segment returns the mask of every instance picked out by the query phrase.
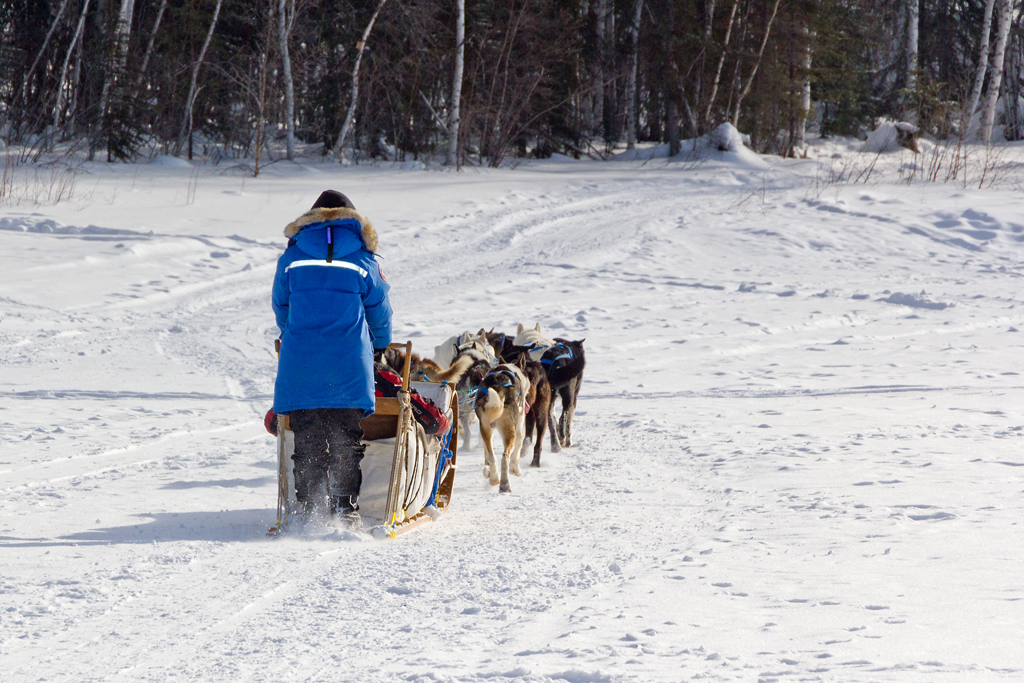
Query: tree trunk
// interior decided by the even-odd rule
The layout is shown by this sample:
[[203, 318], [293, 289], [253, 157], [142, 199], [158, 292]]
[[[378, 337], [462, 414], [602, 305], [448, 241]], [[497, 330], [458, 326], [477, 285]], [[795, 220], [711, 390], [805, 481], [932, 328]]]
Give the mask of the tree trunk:
[[712, 87], [704, 115], [705, 124], [710, 127], [711, 123], [711, 115], [720, 81], [722, 70], [728, 49], [736, 13], [738, 8], [739, 0], [733, 0], [726, 32], [722, 48], [722, 52], [718, 64], [712, 83]]
[[593, 115], [594, 125], [593, 132], [597, 133], [599, 125], [603, 127], [604, 121], [607, 72], [606, 72], [604, 39], [608, 0], [597, 0], [596, 9], [595, 35], [594, 37], [597, 50], [595, 70], [597, 75], [596, 79], [597, 83], [594, 95], [594, 110]]
[[670, 93], [667, 108], [667, 118], [666, 122], [668, 143], [669, 143], [669, 156], [674, 157], [680, 153], [681, 149], [681, 144], [679, 136], [679, 113], [678, 106], [673, 96]]
[[[705, 7], [705, 21], [703, 43], [700, 54], [694, 90], [694, 108], [701, 111], [701, 98], [703, 91], [703, 82], [708, 50], [710, 46], [711, 37], [713, 29], [713, 17], [716, 6], [716, 0], [707, 0]], [[694, 139], [700, 135], [699, 126], [687, 101], [686, 107], [693, 131]]]
[[606, 5], [604, 28], [604, 34], [602, 40], [602, 55], [604, 60], [605, 76], [604, 103], [603, 109], [604, 137], [607, 145], [619, 140], [619, 133], [617, 125], [618, 112], [617, 108], [616, 61], [616, 37], [614, 3], [610, 0]]
[[[589, 37], [589, 32], [593, 25], [592, 14], [596, 19], [595, 5], [588, 0], [581, 0], [580, 9], [581, 25], [585, 28], [587, 33], [582, 36], [584, 48], [576, 57], [579, 65], [577, 72], [581, 83], [589, 84], [590, 87], [584, 87], [579, 96], [577, 109], [579, 113], [580, 127], [584, 132], [588, 133], [594, 129], [594, 96], [597, 79], [595, 73], [595, 64], [592, 54], [585, 49], [585, 45]], [[587, 59], [588, 54], [592, 59]]]
[[[193, 66], [187, 98], [185, 112], [176, 144], [175, 155], [179, 157], [187, 139], [191, 137], [193, 122], [193, 108], [197, 90], [197, 78], [216, 25], [223, 0], [217, 0], [214, 13], [210, 23], [209, 29], [199, 54]], [[191, 159], [191, 141], [189, 157]]]
[[60, 8], [49, 29], [41, 47], [23, 80], [22, 91], [21, 93], [23, 101], [27, 96], [27, 92], [28, 84], [45, 51], [54, 32], [62, 17], [69, 0], [62, 0]]
[[685, 97], [685, 93], [682, 93], [682, 99], [687, 119], [690, 125], [691, 131], [695, 147], [697, 139], [700, 135], [700, 125], [696, 114], [691, 107], [689, 101]]
[[161, 4], [148, 42], [146, 51], [139, 70], [139, 74], [136, 83], [136, 91], [140, 90], [142, 85], [151, 55], [153, 50], [155, 39], [167, 5], [167, 0], [161, 0]]
[[77, 43], [77, 47], [75, 51], [75, 64], [71, 81], [71, 99], [67, 119], [67, 124], [73, 130], [78, 109], [78, 103], [80, 90], [81, 76], [83, 70], [84, 54], [84, 40], [80, 38]]
[[[101, 125], [106, 129], [109, 125], [107, 117], [112, 90], [118, 87], [123, 80], [127, 58], [134, 7], [134, 0], [121, 0], [121, 4], [114, 30], [114, 39], [110, 65], [105, 74], [99, 107], [101, 119]], [[108, 161], [110, 161], [110, 152], [108, 146]]]
[[266, 131], [265, 117], [267, 98], [267, 74], [269, 63], [270, 48], [272, 40], [273, 18], [274, 12], [272, 8], [267, 19], [266, 26], [266, 33], [262, 43], [263, 47], [260, 57], [259, 67], [260, 79], [260, 86], [258, 96], [258, 110], [254, 160], [254, 178], [259, 177], [261, 157], [263, 149], [266, 145], [265, 135]]
[[289, 49], [289, 38], [290, 28], [286, 0], [279, 0], [278, 4], [279, 24], [278, 39], [282, 62], [283, 77], [285, 90], [286, 109], [285, 114], [287, 159], [290, 161], [294, 160], [294, 120], [295, 104], [293, 78]]
[[358, 79], [361, 62], [366, 43], [372, 30], [374, 24], [380, 12], [387, 0], [379, 0], [377, 7], [364, 31], [362, 38], [357, 45], [357, 56], [352, 73], [351, 94], [351, 99], [349, 107], [336, 143], [336, 155], [339, 161], [343, 158], [344, 143], [354, 118], [358, 97]]
[[907, 42], [905, 70], [906, 74], [906, 88], [908, 100], [904, 115], [904, 119], [912, 123], [917, 123], [916, 100], [916, 88], [917, 82], [920, 6], [920, 0], [906, 0], [907, 5]]
[[72, 40], [69, 46], [64, 60], [57, 87], [56, 101], [54, 111], [53, 135], [56, 136], [59, 128], [60, 115], [63, 104], [64, 84], [66, 77], [67, 69], [73, 52], [77, 44], [80, 40], [89, 6], [91, 0], [85, 0], [83, 8]]
[[643, 8], [643, 0], [634, 0], [634, 11], [629, 30], [631, 39], [630, 64], [627, 79], [625, 109], [626, 113], [627, 139], [627, 150], [635, 149], [637, 133], [637, 116], [636, 107], [639, 40], [639, 30]]
[[1012, 20], [1012, 12], [1014, 0], [1001, 0], [998, 16], [999, 20], [997, 37], [992, 60], [992, 71], [989, 81], [987, 96], [981, 124], [981, 140], [986, 146], [990, 144], [991, 133], [994, 122], [996, 105], [999, 97], [1003, 72], [1003, 66], [1007, 42]]
[[732, 120], [733, 125], [737, 126], [740, 113], [740, 107], [744, 98], [748, 95], [762, 59], [766, 44], [768, 40], [774, 20], [777, 14], [780, 0], [775, 0], [766, 26], [764, 35], [758, 51], [757, 58], [749, 75], [738, 95]]
[[451, 95], [451, 103], [449, 108], [448, 135], [445, 165], [458, 165], [458, 142], [460, 122], [460, 113], [461, 93], [463, 81], [465, 30], [465, 0], [456, 0], [457, 10], [456, 41], [456, 50]]
[[802, 49], [801, 95], [800, 100], [799, 119], [796, 129], [796, 145], [803, 147], [806, 137], [806, 124], [811, 108], [811, 83], [812, 51], [809, 28], [805, 25], [803, 31], [806, 42]]
[[981, 31], [978, 60], [975, 69], [974, 80], [968, 102], [962, 113], [961, 119], [960, 142], [967, 141], [971, 121], [979, 103], [988, 65], [989, 57], [991, 22], [994, 4], [994, 0], [986, 0], [982, 27]]
[[1012, 141], [1020, 140], [1020, 112], [1018, 104], [1021, 96], [1021, 63], [1020, 26], [1016, 30], [1011, 27], [1011, 35], [1004, 62], [1004, 127], [1003, 132], [1005, 140]]
[[726, 120], [731, 121], [732, 119], [731, 113], [734, 100], [739, 100], [739, 93], [741, 89], [741, 70], [743, 58], [743, 49], [746, 44], [747, 34], [750, 28], [750, 16], [754, 2], [747, 0], [743, 18], [736, 23], [737, 27], [742, 26], [742, 31], [741, 31], [736, 49], [736, 57], [733, 72], [733, 77], [725, 108]]
[[[99, 107], [87, 107], [85, 114], [87, 125], [88, 153], [87, 159], [91, 162], [95, 160], [95, 153], [98, 148], [97, 143], [97, 133], [101, 128], [102, 124], [103, 110]], [[95, 40], [101, 45], [105, 45], [107, 28], [104, 18], [106, 14], [106, 0], [96, 0], [96, 5], [92, 18], [93, 28], [96, 36]], [[86, 73], [89, 73], [92, 61], [87, 59], [84, 63], [86, 67]]]

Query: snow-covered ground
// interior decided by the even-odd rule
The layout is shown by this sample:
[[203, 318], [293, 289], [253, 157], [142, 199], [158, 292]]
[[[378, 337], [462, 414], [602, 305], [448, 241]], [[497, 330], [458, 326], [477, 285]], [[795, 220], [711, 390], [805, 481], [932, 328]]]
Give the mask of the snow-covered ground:
[[[504, 170], [431, 171], [274, 164], [257, 179], [180, 162], [134, 166], [86, 165], [76, 178], [72, 197], [54, 206], [23, 204], [0, 212], [0, 681], [572, 681], [1019, 681], [1024, 679], [1024, 384], [1022, 380], [1024, 232], [1020, 192], [889, 182], [824, 186], [813, 161], [756, 160], [725, 154], [701, 164], [545, 162]], [[396, 313], [396, 339], [411, 339], [422, 353], [455, 332], [538, 322], [557, 336], [586, 339], [588, 366], [576, 421], [576, 444], [513, 481], [513, 494], [501, 495], [482, 478], [479, 436], [461, 455], [453, 505], [442, 519], [393, 541], [349, 541], [303, 533], [267, 540], [276, 502], [275, 443], [262, 429], [276, 374], [269, 292], [284, 227], [328, 187], [344, 191], [377, 226]]]

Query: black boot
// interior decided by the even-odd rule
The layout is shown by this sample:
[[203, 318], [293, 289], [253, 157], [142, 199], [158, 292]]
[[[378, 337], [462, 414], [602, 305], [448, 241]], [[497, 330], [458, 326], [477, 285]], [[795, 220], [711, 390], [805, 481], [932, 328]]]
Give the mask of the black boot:
[[337, 521], [343, 525], [353, 529], [361, 528], [361, 518], [358, 512], [357, 496], [336, 495], [332, 495], [330, 499], [331, 514]]
[[335, 495], [331, 495], [330, 508], [332, 514], [337, 514], [342, 515], [358, 511], [357, 496]]

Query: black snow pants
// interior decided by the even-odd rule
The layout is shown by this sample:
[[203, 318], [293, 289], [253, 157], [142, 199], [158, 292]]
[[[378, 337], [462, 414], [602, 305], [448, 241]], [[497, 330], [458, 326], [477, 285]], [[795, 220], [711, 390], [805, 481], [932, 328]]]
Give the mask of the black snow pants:
[[314, 408], [290, 411], [290, 425], [295, 437], [295, 448], [293, 456], [296, 499], [305, 507], [316, 505], [326, 494], [333, 512], [340, 500], [354, 502], [359, 493], [362, 477], [360, 464], [365, 448], [361, 443], [362, 431], [359, 423], [363, 415], [363, 409]]

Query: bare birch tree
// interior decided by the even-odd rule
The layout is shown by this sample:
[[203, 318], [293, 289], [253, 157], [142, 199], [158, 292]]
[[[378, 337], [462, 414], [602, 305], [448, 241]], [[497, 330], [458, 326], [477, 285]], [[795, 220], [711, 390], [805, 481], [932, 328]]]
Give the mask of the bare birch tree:
[[603, 64], [603, 101], [602, 116], [605, 140], [610, 143], [619, 139], [619, 132], [616, 123], [618, 117], [616, 75], [617, 71], [616, 58], [617, 54], [616, 45], [616, 29], [614, 5], [614, 0], [606, 0], [604, 18], [602, 26], [603, 32], [601, 38], [601, 56]]
[[62, 0], [62, 3], [56, 16], [53, 21], [39, 50], [30, 68], [23, 79], [22, 93], [22, 97], [26, 97], [28, 84], [45, 51], [54, 32], [60, 22], [69, 0]]
[[162, 0], [152, 29], [150, 35], [146, 50], [140, 67], [138, 77], [136, 83], [136, 92], [140, 89], [145, 78], [145, 74], [152, 54], [156, 36], [160, 26], [167, 4], [167, 0]]
[[336, 142], [336, 155], [339, 161], [343, 159], [344, 153], [344, 144], [352, 124], [358, 100], [359, 82], [359, 73], [363, 54], [365, 50], [367, 41], [377, 18], [387, 0], [379, 0], [377, 7], [367, 25], [357, 46], [357, 54], [352, 73], [351, 88], [351, 101]]
[[713, 80], [712, 85], [704, 115], [705, 124], [710, 126], [711, 122], [711, 116], [719, 85], [722, 71], [731, 37], [731, 35], [736, 13], [738, 8], [739, 0], [733, 0], [732, 6], [720, 56]]
[[[286, 0], [278, 0], [278, 32], [279, 50], [281, 54], [283, 76], [285, 92], [286, 156], [289, 161], [294, 160], [294, 149], [295, 103], [293, 78], [289, 47], [289, 39], [291, 24]], [[290, 15], [294, 18], [294, 0], [293, 0]]]
[[101, 116], [106, 116], [108, 109], [112, 90], [123, 80], [129, 44], [134, 7], [134, 0], [122, 0], [114, 32], [113, 46], [110, 66], [105, 75], [100, 101], [100, 108]]
[[639, 28], [642, 15], [644, 0], [634, 0], [633, 14], [629, 28], [629, 34], [631, 39], [630, 54], [630, 61], [625, 95], [627, 149], [631, 150], [635, 148], [637, 133], [637, 116], [636, 107], [639, 40]]
[[975, 69], [973, 84], [968, 100], [961, 117], [960, 140], [965, 141], [968, 136], [971, 121], [979, 103], [989, 61], [989, 55], [991, 22], [994, 4], [994, 0], [986, 0], [980, 39], [978, 59]]
[[1003, 67], [1008, 38], [1013, 18], [1013, 10], [1014, 0], [1000, 0], [997, 35], [992, 61], [992, 70], [989, 80], [985, 106], [982, 117], [980, 132], [981, 142], [986, 145], [990, 145], [992, 127], [994, 123], [995, 111], [1002, 83]]
[[764, 54], [765, 47], [768, 41], [772, 26], [778, 11], [780, 0], [775, 0], [770, 14], [754, 65], [737, 97], [732, 122], [734, 126], [738, 125], [741, 104], [744, 98], [748, 95]]
[[[193, 109], [197, 91], [197, 83], [198, 75], [214, 32], [221, 8], [223, 0], [216, 0], [216, 4], [209, 28], [200, 52], [193, 65], [188, 94], [186, 100], [186, 106], [175, 149], [175, 156], [180, 156], [186, 140], [191, 134], [193, 126]], [[191, 157], [191, 147], [189, 156]]]
[[54, 135], [55, 137], [59, 128], [60, 116], [63, 105], [64, 83], [65, 83], [68, 66], [73, 52], [76, 46], [80, 41], [90, 3], [90, 0], [85, 0], [74, 35], [71, 42], [68, 47], [58, 81], [53, 123]]
[[272, 8], [268, 14], [265, 26], [266, 32], [262, 44], [262, 49], [260, 53], [259, 70], [259, 89], [257, 95], [258, 109], [255, 141], [254, 170], [253, 177], [259, 177], [262, 152], [266, 145], [265, 132], [266, 134], [265, 116], [267, 101], [267, 78], [275, 10]]
[[595, 33], [594, 37], [597, 54], [595, 60], [596, 81], [594, 93], [594, 106], [593, 111], [594, 129], [596, 133], [598, 124], [603, 127], [605, 116], [605, 105], [607, 74], [606, 70], [605, 45], [605, 27], [607, 20], [609, 0], [596, 0]]
[[905, 109], [904, 118], [912, 123], [916, 123], [917, 115], [915, 90], [916, 92], [918, 63], [919, 41], [920, 0], [906, 0], [907, 16], [907, 25], [906, 29], [907, 45], [905, 56], [905, 66], [907, 101]]
[[805, 38], [805, 43], [802, 48], [801, 61], [802, 70], [800, 76], [800, 103], [794, 139], [794, 147], [803, 147], [806, 137], [806, 124], [811, 108], [811, 85], [812, 47], [810, 37], [810, 31], [806, 23], [802, 28], [802, 32]]
[[463, 82], [465, 35], [465, 0], [457, 0], [456, 49], [449, 111], [448, 132], [445, 165], [458, 165], [458, 142], [460, 122], [461, 93]]
[[706, 20], [703, 29], [703, 41], [698, 60], [699, 64], [697, 69], [694, 90], [694, 105], [692, 110], [684, 95], [684, 103], [691, 126], [694, 139], [701, 134], [696, 116], [693, 111], [694, 108], [699, 112], [701, 108], [701, 95], [703, 91], [703, 83], [708, 51], [710, 47], [713, 28], [713, 21], [716, 4], [716, 0], [706, 0], [704, 7], [704, 12]]

